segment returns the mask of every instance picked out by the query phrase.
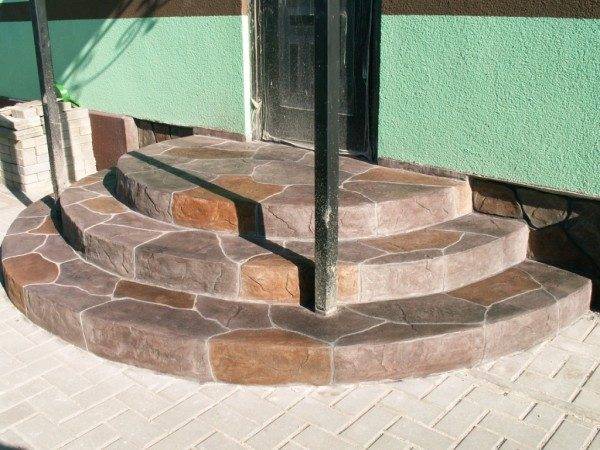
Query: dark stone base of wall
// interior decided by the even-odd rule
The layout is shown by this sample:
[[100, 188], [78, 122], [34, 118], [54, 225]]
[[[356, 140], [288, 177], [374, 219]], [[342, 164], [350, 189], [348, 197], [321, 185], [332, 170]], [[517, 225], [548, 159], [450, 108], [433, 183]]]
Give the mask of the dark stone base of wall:
[[530, 188], [476, 178], [470, 179], [473, 192], [474, 210], [483, 213], [526, 220], [530, 228], [530, 236], [528, 254], [529, 258], [567, 270], [592, 279], [594, 286], [592, 305], [593, 310], [600, 310], [600, 201], [578, 198], [573, 196], [553, 194]]

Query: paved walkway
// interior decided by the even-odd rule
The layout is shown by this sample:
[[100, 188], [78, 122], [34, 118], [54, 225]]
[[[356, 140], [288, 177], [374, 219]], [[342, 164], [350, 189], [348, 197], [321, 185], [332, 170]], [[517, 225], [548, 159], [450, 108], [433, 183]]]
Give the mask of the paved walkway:
[[[438, 376], [392, 383], [378, 383], [319, 388], [300, 386], [273, 388], [209, 384], [203, 385], [105, 361], [65, 343], [33, 325], [14, 308], [0, 288], [0, 447], [33, 449], [80, 448], [140, 449], [146, 447], [174, 450], [192, 447], [226, 449], [242, 448], [327, 449], [347, 448], [401, 449], [405, 448], [516, 449], [538, 448], [559, 449], [600, 448], [600, 317], [590, 313], [554, 339], [527, 352], [503, 358], [488, 365]], [[10, 194], [0, 191], [0, 237], [23, 206]]]

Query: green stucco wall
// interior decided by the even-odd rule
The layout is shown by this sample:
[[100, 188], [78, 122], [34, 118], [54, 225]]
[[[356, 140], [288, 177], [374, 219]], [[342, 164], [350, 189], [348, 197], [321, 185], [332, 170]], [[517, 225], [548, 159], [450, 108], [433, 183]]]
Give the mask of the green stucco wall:
[[[220, 16], [216, 17], [180, 17], [102, 20], [79, 20], [53, 21], [50, 25], [57, 81], [64, 83], [83, 106], [171, 124], [194, 125], [244, 133], [243, 70], [241, 16]], [[0, 22], [0, 95], [25, 99], [39, 97], [31, 24], [27, 22]]]
[[379, 156], [447, 168], [504, 180], [596, 196], [600, 196], [600, 20], [439, 16], [384, 16], [382, 24], [380, 135]]

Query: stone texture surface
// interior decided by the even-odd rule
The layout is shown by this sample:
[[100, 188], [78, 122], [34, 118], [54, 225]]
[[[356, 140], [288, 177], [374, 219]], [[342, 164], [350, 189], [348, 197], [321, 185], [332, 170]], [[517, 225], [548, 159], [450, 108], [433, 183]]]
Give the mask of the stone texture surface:
[[[554, 265], [586, 277], [592, 279], [594, 286], [593, 308], [597, 310], [600, 306], [600, 236], [600, 205], [598, 200], [579, 198], [575, 196], [553, 194], [530, 188], [520, 187], [505, 183], [498, 183], [485, 180], [473, 179], [471, 183], [475, 199], [474, 210], [505, 217], [515, 217], [514, 213], [501, 204], [503, 197], [510, 197], [511, 206], [522, 212], [518, 217], [524, 217], [530, 226], [531, 232], [528, 249], [528, 258]], [[481, 201], [476, 201], [479, 196]]]
[[[310, 238], [314, 233], [312, 211], [314, 207], [314, 169], [307, 151], [263, 142], [241, 144], [233, 141], [197, 142], [182, 140], [173, 140], [162, 152], [153, 146], [121, 158], [118, 164], [118, 195], [126, 204], [151, 217], [196, 228], [278, 238]], [[340, 237], [345, 238], [372, 237], [383, 234], [397, 233], [437, 223], [470, 212], [470, 189], [465, 182], [418, 174], [402, 170], [379, 168], [357, 160], [342, 157], [340, 176], [341, 187], [340, 204]]]
[[[324, 387], [299, 385], [275, 387], [240, 386], [218, 383], [200, 384], [101, 359], [84, 350], [73, 347], [34, 325], [11, 305], [0, 288], [0, 374], [0, 441], [4, 446], [19, 448], [173, 448], [202, 447], [286, 448], [307, 447], [436, 448], [441, 447], [476, 448], [596, 448], [600, 438], [600, 411], [597, 400], [600, 376], [600, 318], [589, 313], [564, 330], [556, 337], [529, 350], [487, 362], [471, 369], [397, 382], [376, 382]], [[542, 264], [529, 263], [520, 267], [560, 293], [560, 286], [576, 289], [588, 286], [583, 279]], [[245, 329], [244, 316], [254, 323], [264, 321], [266, 305], [244, 304], [238, 315], [238, 305], [221, 301], [222, 307], [212, 317]], [[0, 192], [0, 234], [7, 230], [9, 221], [23, 208], [15, 198]], [[205, 299], [204, 305], [215, 306], [214, 299]]]

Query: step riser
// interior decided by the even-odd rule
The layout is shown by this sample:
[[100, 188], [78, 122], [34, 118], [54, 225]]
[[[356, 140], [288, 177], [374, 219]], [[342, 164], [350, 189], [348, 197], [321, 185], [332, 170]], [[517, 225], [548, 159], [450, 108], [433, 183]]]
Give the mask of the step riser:
[[[167, 253], [157, 253], [151, 241], [162, 234], [101, 224], [90, 227], [85, 231], [72, 232], [78, 227], [69, 225], [65, 229], [67, 239], [71, 242], [82, 246], [82, 250], [89, 261], [121, 275], [171, 288], [236, 300], [251, 300], [282, 303], [296, 303], [311, 300], [313, 289], [313, 275], [309, 265], [298, 265], [278, 257], [266, 262], [262, 258], [250, 260], [240, 264], [232, 261], [209, 261], [180, 257]], [[425, 295], [457, 288], [499, 272], [525, 259], [528, 233], [526, 227], [522, 227], [507, 236], [493, 240], [487, 244], [474, 247], [462, 252], [423, 260], [395, 263], [366, 263], [358, 265], [341, 263], [339, 270], [339, 299], [344, 302], [362, 302]], [[128, 233], [127, 240], [124, 244], [114, 238], [120, 233]], [[69, 209], [62, 211], [67, 224], [74, 222], [69, 217]]]

